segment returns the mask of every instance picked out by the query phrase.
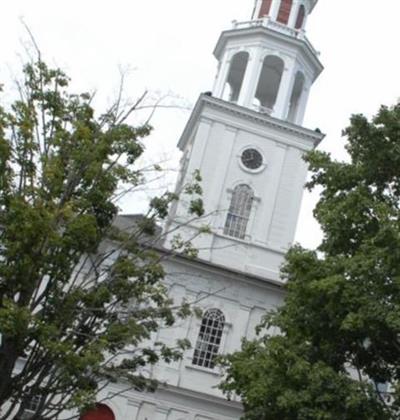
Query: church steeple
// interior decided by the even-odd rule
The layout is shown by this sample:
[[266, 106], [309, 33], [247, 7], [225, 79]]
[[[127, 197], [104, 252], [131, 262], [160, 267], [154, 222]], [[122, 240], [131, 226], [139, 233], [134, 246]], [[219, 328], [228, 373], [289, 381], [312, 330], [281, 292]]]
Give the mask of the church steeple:
[[307, 17], [318, 0], [257, 0], [255, 6], [252, 20], [244, 22], [233, 22], [233, 29], [222, 33], [214, 53], [219, 62], [219, 69], [213, 91], [214, 96], [269, 115], [301, 125], [302, 124], [310, 87], [322, 70], [318, 57], [318, 53], [305, 36], [305, 25]]
[[[302, 157], [304, 153], [315, 147], [322, 139], [323, 135], [302, 127], [310, 87], [323, 69], [316, 51], [306, 37], [304, 27], [306, 18], [318, 0], [257, 0], [252, 21], [233, 22], [233, 28], [222, 33], [214, 50], [219, 66], [212, 94], [201, 95], [194, 109], [178, 145], [183, 154], [178, 186], [184, 185], [198, 169], [203, 177], [203, 199], [207, 217], [199, 221], [190, 221], [187, 205], [183, 200], [171, 211], [171, 224], [180, 226], [185, 238], [196, 238], [193, 243], [200, 251], [199, 257], [210, 262], [276, 280], [283, 257], [294, 236], [307, 169]], [[199, 227], [205, 223], [211, 227], [211, 234], [198, 236]]]

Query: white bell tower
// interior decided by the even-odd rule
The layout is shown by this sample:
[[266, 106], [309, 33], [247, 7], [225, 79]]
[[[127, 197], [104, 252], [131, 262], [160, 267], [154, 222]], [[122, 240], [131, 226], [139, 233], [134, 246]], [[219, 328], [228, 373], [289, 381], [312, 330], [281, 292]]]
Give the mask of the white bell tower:
[[[178, 145], [183, 154], [178, 189], [189, 180], [194, 171], [199, 170], [202, 176], [203, 195], [206, 217], [201, 220], [191, 221], [184, 200], [172, 209], [170, 222], [173, 226], [181, 225], [184, 238], [196, 237], [194, 244], [200, 251], [199, 258], [214, 264], [275, 280], [279, 280], [279, 269], [284, 256], [294, 237], [307, 169], [302, 157], [304, 153], [314, 148], [323, 138], [323, 134], [301, 127], [311, 86], [323, 69], [318, 57], [319, 55], [305, 35], [305, 24], [318, 0], [256, 0], [252, 19], [244, 22], [233, 22], [233, 27], [221, 34], [214, 51], [219, 64], [213, 91], [200, 96]], [[196, 236], [199, 226], [208, 224], [212, 233]]]
[[310, 87], [323, 68], [318, 60], [318, 54], [306, 37], [304, 28], [307, 17], [318, 0], [256, 0], [252, 21], [243, 22], [233, 22], [233, 30], [223, 32], [213, 53], [219, 61], [219, 69], [213, 91], [214, 96], [280, 119], [302, 125]]

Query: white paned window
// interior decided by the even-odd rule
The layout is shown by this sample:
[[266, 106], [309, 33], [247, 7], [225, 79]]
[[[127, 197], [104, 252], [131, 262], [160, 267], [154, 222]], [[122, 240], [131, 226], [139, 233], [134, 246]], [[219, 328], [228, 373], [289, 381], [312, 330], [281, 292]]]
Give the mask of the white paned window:
[[222, 312], [217, 309], [212, 309], [206, 311], [203, 317], [199, 333], [194, 352], [192, 363], [198, 366], [213, 369], [215, 365], [215, 359], [219, 352], [225, 322], [225, 318]]
[[246, 232], [249, 219], [254, 198], [253, 190], [247, 184], [241, 184], [234, 189], [224, 229], [224, 234], [241, 239], [245, 239]]

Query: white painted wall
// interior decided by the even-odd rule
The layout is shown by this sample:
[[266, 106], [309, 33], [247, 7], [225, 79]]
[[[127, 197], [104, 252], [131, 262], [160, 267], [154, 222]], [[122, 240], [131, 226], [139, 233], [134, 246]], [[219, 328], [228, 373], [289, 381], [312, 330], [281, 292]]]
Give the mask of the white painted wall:
[[[132, 390], [124, 383], [112, 384], [99, 395], [99, 401], [108, 397], [113, 397], [103, 402], [112, 409], [117, 420], [239, 420], [242, 412], [241, 406], [237, 401], [228, 402], [216, 387], [223, 377], [219, 368], [211, 369], [197, 367], [192, 364], [193, 349], [186, 352], [182, 361], [170, 364], [161, 363], [153, 369], [152, 375], [165, 384], [155, 393], [139, 393]], [[217, 308], [224, 313], [226, 321], [220, 353], [229, 353], [239, 349], [242, 338], [254, 338], [254, 328], [260, 321], [266, 310], [276, 309], [282, 302], [284, 294], [282, 287], [254, 278], [208, 264], [177, 258], [166, 260], [165, 265], [167, 286], [177, 305], [184, 299], [193, 302], [203, 310]], [[160, 330], [154, 340], [161, 340], [171, 345], [179, 338], [188, 338], [194, 346], [199, 331], [201, 320], [194, 316], [186, 320], [178, 322], [175, 326]]]
[[[203, 96], [199, 101], [193, 124], [189, 122], [188, 128], [181, 143], [181, 149], [191, 149], [186, 173], [182, 176], [188, 183], [192, 172], [199, 169], [202, 176], [203, 200], [207, 217], [191, 223], [182, 230], [186, 238], [192, 238], [201, 224], [208, 224], [214, 233], [196, 238], [193, 243], [200, 251], [200, 258], [221, 265], [275, 280], [279, 280], [279, 269], [284, 256], [294, 237], [307, 169], [302, 157], [304, 153], [314, 147], [320, 136], [314, 132], [297, 127], [226, 102]], [[247, 184], [254, 190], [255, 197], [245, 239], [241, 240], [224, 235], [224, 228], [233, 188], [240, 184]], [[241, 162], [241, 153], [248, 148], [253, 148], [259, 151], [263, 157], [263, 167], [256, 171], [247, 170]], [[187, 204], [183, 202], [178, 204], [172, 217], [176, 224], [188, 222]]]

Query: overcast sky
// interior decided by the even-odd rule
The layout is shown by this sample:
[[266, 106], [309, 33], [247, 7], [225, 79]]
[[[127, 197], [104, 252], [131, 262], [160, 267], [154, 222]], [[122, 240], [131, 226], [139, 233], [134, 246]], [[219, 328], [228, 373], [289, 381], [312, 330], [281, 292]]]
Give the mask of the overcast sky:
[[[47, 61], [64, 68], [73, 80], [73, 86], [77, 91], [97, 90], [102, 105], [111, 100], [119, 79], [118, 66], [134, 69], [127, 85], [127, 94], [134, 97], [145, 89], [162, 94], [170, 93], [183, 98], [175, 103], [194, 105], [199, 93], [212, 89], [217, 64], [212, 52], [221, 31], [230, 28], [232, 20], [249, 20], [253, 6], [253, 0], [67, 0], [5, 0], [0, 17], [0, 80], [5, 81], [17, 70], [24, 50], [22, 44], [28, 38], [20, 22], [21, 17], [29, 25]], [[320, 51], [325, 70], [313, 87], [304, 125], [312, 129], [318, 127], [328, 135], [320, 147], [340, 159], [345, 158], [341, 133], [352, 113], [374, 114], [381, 104], [393, 104], [400, 96], [400, 24], [400, 0], [320, 0], [308, 22], [307, 33], [314, 46]], [[148, 145], [148, 153], [152, 156], [170, 155], [176, 159], [179, 155], [174, 149], [190, 111], [171, 109], [159, 111], [153, 121], [155, 131]], [[296, 239], [308, 247], [315, 247], [320, 239], [319, 229], [312, 217], [312, 209], [318, 196], [305, 193]], [[125, 210], [135, 212], [142, 209], [135, 199], [125, 206]]]

